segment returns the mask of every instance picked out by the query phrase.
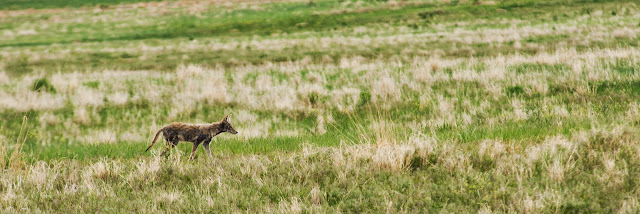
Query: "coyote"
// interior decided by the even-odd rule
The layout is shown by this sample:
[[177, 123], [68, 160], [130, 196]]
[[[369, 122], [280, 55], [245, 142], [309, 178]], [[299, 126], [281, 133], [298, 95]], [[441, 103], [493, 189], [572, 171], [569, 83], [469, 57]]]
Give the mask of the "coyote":
[[211, 139], [222, 132], [227, 132], [232, 134], [236, 134], [238, 133], [232, 126], [230, 122], [230, 116], [228, 115], [220, 122], [215, 122], [211, 124], [188, 124], [180, 122], [175, 122], [165, 126], [157, 132], [154, 139], [149, 147], [144, 152], [148, 151], [155, 143], [161, 132], [167, 143], [168, 147], [161, 153], [161, 156], [165, 156], [166, 152], [173, 148], [181, 141], [193, 142], [193, 148], [189, 159], [193, 160], [198, 146], [202, 143], [210, 159], [212, 156], [209, 147]]

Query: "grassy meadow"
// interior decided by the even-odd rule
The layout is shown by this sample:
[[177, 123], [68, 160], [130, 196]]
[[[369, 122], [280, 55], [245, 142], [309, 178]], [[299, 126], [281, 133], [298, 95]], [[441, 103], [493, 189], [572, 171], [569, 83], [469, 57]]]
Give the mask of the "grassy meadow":
[[[12, 0], [0, 2], [0, 213], [384, 213], [640, 213], [640, 5], [635, 1], [561, 0], [472, 0], [364, 1], [360, 0], [248, 1], [173, 0], [169, 1], [122, 0]], [[162, 140], [148, 152], [144, 152], [158, 130], [169, 122], [208, 123], [219, 121], [228, 114], [238, 135], [223, 133], [212, 140], [213, 160], [199, 147], [195, 161], [187, 161], [192, 144], [183, 142], [165, 158], [158, 156], [166, 141]]]

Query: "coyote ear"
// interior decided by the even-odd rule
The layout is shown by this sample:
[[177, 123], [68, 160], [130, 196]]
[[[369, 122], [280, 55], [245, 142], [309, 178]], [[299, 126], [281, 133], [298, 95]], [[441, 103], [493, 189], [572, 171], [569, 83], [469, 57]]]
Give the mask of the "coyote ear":
[[223, 119], [222, 121], [225, 122], [229, 122], [230, 116], [228, 115], [226, 115]]

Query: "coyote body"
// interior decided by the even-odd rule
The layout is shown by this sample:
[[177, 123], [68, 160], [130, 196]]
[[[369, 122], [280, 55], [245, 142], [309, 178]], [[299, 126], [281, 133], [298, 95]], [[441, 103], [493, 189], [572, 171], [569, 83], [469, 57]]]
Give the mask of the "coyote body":
[[229, 121], [231, 117], [227, 116], [222, 121], [209, 124], [190, 124], [179, 122], [175, 122], [165, 126], [157, 132], [152, 143], [145, 151], [147, 151], [155, 144], [161, 132], [167, 142], [168, 146], [160, 155], [163, 156], [171, 149], [177, 145], [181, 141], [192, 142], [193, 146], [190, 158], [192, 160], [199, 145], [202, 144], [210, 158], [212, 158], [209, 145], [212, 138], [223, 132], [228, 132], [232, 134], [237, 134], [237, 131], [234, 129]]

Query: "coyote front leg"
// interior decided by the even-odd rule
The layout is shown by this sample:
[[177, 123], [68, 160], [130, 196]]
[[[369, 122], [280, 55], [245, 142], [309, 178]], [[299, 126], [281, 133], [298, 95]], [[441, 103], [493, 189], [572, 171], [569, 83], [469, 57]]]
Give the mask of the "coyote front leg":
[[213, 159], [209, 146], [210, 142], [205, 142], [203, 145], [203, 146], [205, 149], [209, 158], [213, 160]]

